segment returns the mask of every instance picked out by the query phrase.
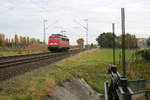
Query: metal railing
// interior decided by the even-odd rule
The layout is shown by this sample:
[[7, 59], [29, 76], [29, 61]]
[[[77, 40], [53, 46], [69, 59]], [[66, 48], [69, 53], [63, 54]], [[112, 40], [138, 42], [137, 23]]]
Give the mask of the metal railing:
[[129, 80], [126, 78], [121, 76], [117, 71], [117, 67], [114, 65], [109, 65], [108, 72], [109, 73], [111, 77], [111, 81], [110, 86], [108, 86], [108, 82], [104, 82], [104, 99], [107, 100], [136, 100], [135, 98], [142, 98], [137, 100], [141, 100], [150, 100], [150, 91], [146, 90], [146, 80]]

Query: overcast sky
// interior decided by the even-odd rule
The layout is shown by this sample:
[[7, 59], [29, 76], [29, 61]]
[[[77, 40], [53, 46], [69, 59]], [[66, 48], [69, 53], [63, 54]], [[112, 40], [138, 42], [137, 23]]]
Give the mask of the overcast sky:
[[67, 31], [66, 35], [70, 38], [71, 42], [71, 44], [75, 44], [77, 38], [81, 37], [85, 38], [85, 29], [83, 28], [78, 24], [76, 22], [83, 24], [81, 25], [86, 25], [84, 19], [88, 19], [89, 29], [89, 43], [96, 43], [95, 39], [100, 33], [105, 32], [111, 32], [111, 23], [116, 23], [116, 33], [117, 35], [121, 34], [121, 8], [125, 8], [126, 16], [126, 32], [128, 32], [134, 34], [138, 37], [146, 37], [150, 36], [150, 0], [0, 0], [0, 33], [4, 33], [7, 37], [12, 37], [16, 33], [22, 36], [27, 36], [43, 39], [43, 20], [46, 19], [48, 20], [46, 24], [48, 28], [46, 31], [48, 38], [48, 35], [58, 33], [62, 30], [66, 30]]

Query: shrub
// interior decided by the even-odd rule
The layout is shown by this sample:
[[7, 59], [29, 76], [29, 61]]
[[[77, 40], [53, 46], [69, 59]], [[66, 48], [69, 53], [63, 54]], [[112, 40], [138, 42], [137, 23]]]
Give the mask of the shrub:
[[148, 50], [143, 50], [138, 53], [141, 54], [142, 58], [145, 60], [150, 60], [150, 49], [146, 49]]

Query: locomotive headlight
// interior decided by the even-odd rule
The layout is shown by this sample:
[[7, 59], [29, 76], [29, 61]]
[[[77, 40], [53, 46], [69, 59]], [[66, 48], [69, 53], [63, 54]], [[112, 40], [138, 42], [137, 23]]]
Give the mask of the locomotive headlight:
[[50, 45], [57, 45], [59, 43], [50, 43]]

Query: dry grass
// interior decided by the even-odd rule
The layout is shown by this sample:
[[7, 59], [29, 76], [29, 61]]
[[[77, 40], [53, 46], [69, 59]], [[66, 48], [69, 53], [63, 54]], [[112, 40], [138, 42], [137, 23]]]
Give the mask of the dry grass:
[[[80, 77], [85, 79], [87, 83], [93, 87], [97, 92], [99, 92], [103, 93], [104, 89], [104, 88], [103, 84], [105, 80], [109, 80], [109, 76], [106, 73], [108, 64], [112, 63], [112, 50], [108, 49], [98, 50], [99, 49], [95, 49], [93, 50], [87, 51], [65, 59], [57, 63], [44, 68], [37, 71], [25, 73], [25, 74], [8, 81], [7, 81], [0, 85], [0, 100], [43, 100], [45, 96], [49, 94], [57, 84], [62, 85], [63, 82], [71, 80], [74, 77]], [[129, 50], [128, 57], [131, 53]], [[116, 52], [120, 52], [119, 50]], [[118, 59], [117, 57], [117, 61], [118, 63]]]
[[34, 43], [29, 45], [25, 48], [25, 50], [36, 51], [43, 51], [49, 49], [46, 47], [48, 46], [40, 43]]
[[[36, 49], [35, 45], [34, 47], [33, 45], [34, 50], [29, 48], [28, 49], [18, 48], [5, 48], [1, 50], [0, 51], [0, 56], [10, 56], [24, 54], [30, 54], [37, 53], [46, 52], [50, 52], [46, 49], [48, 48], [42, 49]], [[38, 47], [38, 46], [37, 45], [37, 47]]]

